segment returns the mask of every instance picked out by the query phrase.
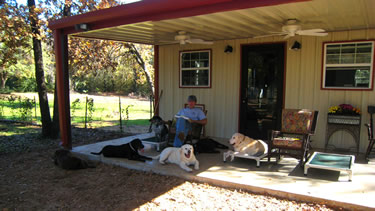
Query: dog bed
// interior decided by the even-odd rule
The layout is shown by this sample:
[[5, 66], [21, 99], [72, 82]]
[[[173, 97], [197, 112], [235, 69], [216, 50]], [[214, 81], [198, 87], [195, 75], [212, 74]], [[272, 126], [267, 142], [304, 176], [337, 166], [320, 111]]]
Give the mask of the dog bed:
[[268, 149], [268, 145], [263, 141], [259, 140], [262, 145], [263, 145], [265, 150], [264, 151], [265, 153], [258, 154], [252, 155], [246, 154], [248, 153], [240, 152], [235, 152], [231, 150], [228, 151], [223, 153], [223, 161], [226, 162], [226, 159], [229, 157], [231, 157], [231, 161], [233, 161], [235, 156], [236, 157], [237, 157], [249, 159], [256, 160], [258, 169], [260, 166], [260, 160], [267, 156]]
[[256, 160], [258, 169], [260, 166], [260, 160], [267, 156], [268, 155], [267, 153], [257, 156], [252, 156], [245, 153], [235, 152], [230, 150], [228, 151], [223, 153], [223, 161], [226, 162], [226, 159], [229, 157], [231, 157], [231, 160], [229, 161], [233, 161], [235, 156], [236, 157], [237, 157], [249, 159]]

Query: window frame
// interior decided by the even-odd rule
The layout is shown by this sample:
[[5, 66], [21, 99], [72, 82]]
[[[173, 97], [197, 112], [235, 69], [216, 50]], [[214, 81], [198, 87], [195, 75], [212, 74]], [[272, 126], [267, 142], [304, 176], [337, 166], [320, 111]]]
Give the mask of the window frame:
[[[211, 88], [212, 86], [212, 49], [200, 49], [196, 50], [188, 50], [180, 51], [179, 54], [179, 88]], [[198, 53], [200, 52], [208, 52], [209, 54], [208, 60], [209, 59], [208, 65], [209, 63], [208, 72], [208, 84], [207, 86], [195, 85], [183, 85], [182, 82], [182, 70], [183, 72], [182, 63], [182, 57], [183, 53]], [[208, 69], [206, 68], [201, 68], [204, 69]]]
[[[374, 80], [374, 75], [375, 49], [375, 41], [373, 40], [355, 40], [351, 41], [345, 41], [329, 42], [325, 42], [321, 45], [323, 45], [322, 50], [322, 58], [321, 85], [321, 89], [324, 90], [337, 90], [358, 91], [369, 91], [373, 90]], [[372, 44], [371, 55], [371, 61], [368, 65], [364, 65], [368, 63], [364, 63], [338, 64], [328, 64], [328, 67], [339, 67], [348, 68], [358, 66], [366, 67], [369, 66], [370, 68], [369, 87], [338, 87], [340, 86], [334, 87], [326, 87], [325, 85], [327, 65], [326, 63], [327, 57], [327, 47], [328, 45], [349, 44], [358, 44], [361, 43], [370, 43]]]

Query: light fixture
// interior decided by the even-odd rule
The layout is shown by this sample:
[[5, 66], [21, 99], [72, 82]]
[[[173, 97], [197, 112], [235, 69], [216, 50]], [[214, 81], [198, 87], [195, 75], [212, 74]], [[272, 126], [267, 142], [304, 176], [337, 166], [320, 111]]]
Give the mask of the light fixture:
[[300, 43], [297, 41], [295, 41], [293, 45], [292, 45], [290, 49], [293, 50], [297, 51], [301, 49], [301, 43]]
[[233, 51], [233, 47], [229, 45], [228, 44], [225, 48], [224, 52], [227, 53], [232, 53]]
[[75, 26], [75, 30], [80, 31], [86, 31], [90, 30], [88, 24], [84, 23], [80, 23], [82, 24], [76, 24]]

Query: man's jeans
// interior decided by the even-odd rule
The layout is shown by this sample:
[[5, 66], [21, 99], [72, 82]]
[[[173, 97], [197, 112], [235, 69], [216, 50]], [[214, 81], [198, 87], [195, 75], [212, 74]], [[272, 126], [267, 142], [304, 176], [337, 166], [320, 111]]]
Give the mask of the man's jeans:
[[184, 141], [185, 140], [180, 140], [179, 136], [181, 132], [184, 136], [182, 137], [186, 138], [186, 135], [187, 137], [189, 131], [192, 129], [191, 125], [188, 121], [183, 118], [177, 118], [176, 123], [176, 133], [173, 146], [176, 147], [181, 147], [183, 145]]

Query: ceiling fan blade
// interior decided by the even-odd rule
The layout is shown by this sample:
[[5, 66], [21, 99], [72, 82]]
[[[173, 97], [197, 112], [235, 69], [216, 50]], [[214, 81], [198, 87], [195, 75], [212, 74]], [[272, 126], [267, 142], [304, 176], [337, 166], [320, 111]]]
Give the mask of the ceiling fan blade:
[[306, 36], [326, 36], [329, 34], [327, 33], [310, 32], [303, 32], [301, 33], [297, 33], [295, 34]]
[[321, 33], [326, 31], [323, 29], [309, 29], [307, 30], [299, 30], [298, 32], [302, 33], [300, 32], [305, 33], [306, 32], [307, 33], [311, 33], [309, 32], [314, 33]]
[[295, 33], [299, 35], [314, 36], [325, 36], [329, 34], [327, 33], [326, 33], [324, 29], [312, 29], [308, 30], [300, 30]]
[[192, 44], [213, 44], [213, 42], [211, 41], [206, 41], [202, 39], [187, 39], [186, 42]]
[[159, 42], [164, 43], [172, 44], [173, 43], [180, 43], [180, 41], [172, 40], [159, 40]]
[[252, 38], [261, 38], [275, 36], [286, 35], [286, 33], [273, 33], [275, 34], [271, 34], [261, 35], [255, 36]]

